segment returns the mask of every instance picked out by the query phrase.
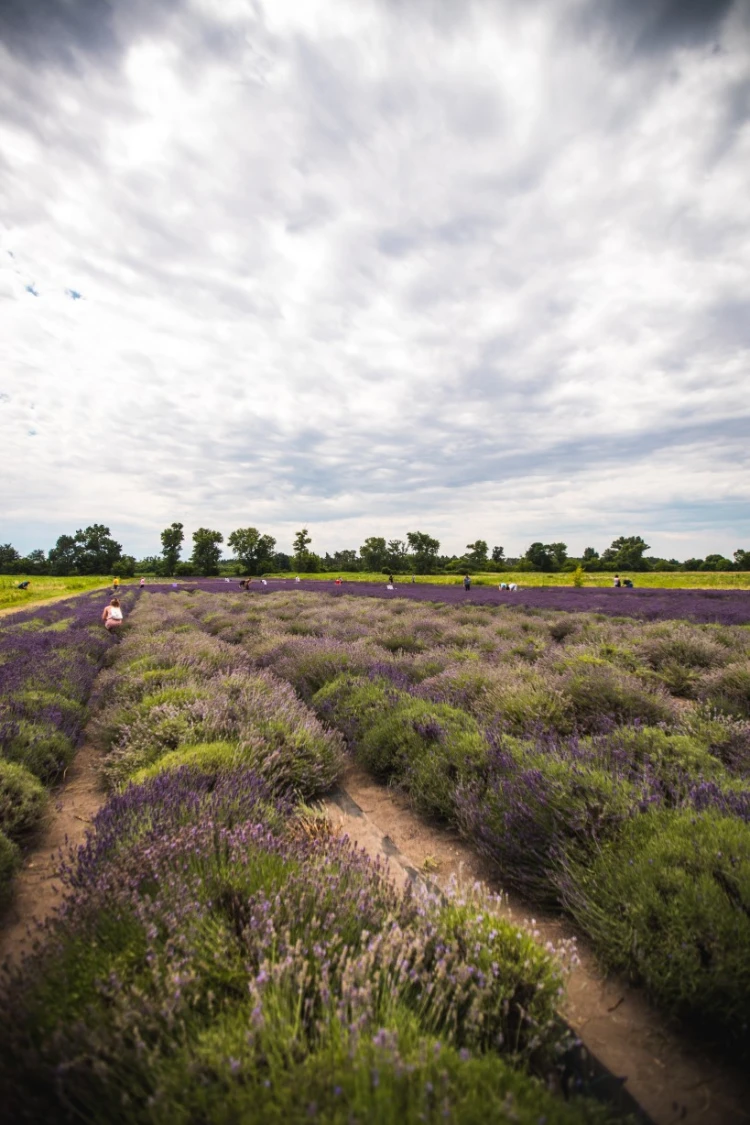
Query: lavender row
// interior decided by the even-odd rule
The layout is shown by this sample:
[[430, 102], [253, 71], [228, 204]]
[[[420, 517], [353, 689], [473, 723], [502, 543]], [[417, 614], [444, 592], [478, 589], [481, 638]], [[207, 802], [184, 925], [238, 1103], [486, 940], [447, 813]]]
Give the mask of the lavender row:
[[[107, 599], [99, 591], [3, 618], [0, 638], [0, 900], [8, 898], [20, 856], [19, 844], [23, 844], [40, 820], [46, 801], [46, 787], [55, 782], [71, 761], [86, 718], [86, 706], [94, 678], [113, 642], [101, 624], [100, 616]], [[135, 591], [123, 595], [126, 607], [134, 601]]]
[[271, 783], [275, 792], [308, 798], [331, 787], [340, 767], [342, 744], [339, 733], [325, 730], [311, 711], [299, 702], [290, 686], [265, 671], [258, 670], [237, 647], [206, 634], [182, 607], [160, 599], [145, 598], [131, 617], [129, 633], [118, 647], [111, 666], [100, 675], [92, 702], [95, 712], [90, 735], [103, 753], [103, 771], [110, 785], [117, 788], [132, 780], [141, 781], [189, 763], [215, 774], [240, 766], [253, 768]]
[[[431, 602], [453, 605], [512, 607], [523, 606], [535, 609], [632, 617], [647, 621], [686, 620], [697, 624], [750, 625], [750, 590], [653, 589], [548, 587], [533, 587], [505, 592], [498, 588], [473, 586], [468, 592], [461, 585], [397, 582], [392, 590], [385, 579], [382, 583], [346, 582], [302, 580], [298, 583], [290, 579], [268, 579], [264, 584], [256, 578], [242, 594], [248, 596], [285, 592], [327, 594], [333, 597], [362, 597], [388, 600], [404, 599], [410, 602]], [[219, 594], [239, 590], [239, 579], [230, 580], [205, 578], [165, 584], [164, 591], [175, 593], [197, 591]]]

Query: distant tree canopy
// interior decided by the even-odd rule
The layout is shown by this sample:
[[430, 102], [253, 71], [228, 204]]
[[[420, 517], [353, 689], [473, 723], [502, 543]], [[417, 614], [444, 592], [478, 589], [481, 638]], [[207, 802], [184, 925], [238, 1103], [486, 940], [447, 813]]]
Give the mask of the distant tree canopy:
[[102, 524], [94, 524], [82, 530], [77, 530], [74, 535], [61, 535], [48, 555], [49, 573], [61, 576], [78, 575], [101, 575], [112, 573], [115, 565], [122, 558], [122, 546], [111, 537], [110, 529]]
[[219, 563], [221, 556], [220, 544], [224, 541], [223, 536], [220, 532], [200, 527], [193, 535], [193, 549], [191, 561], [194, 572], [199, 575], [213, 576], [219, 574]]
[[640, 536], [631, 536], [629, 537], [620, 537], [612, 542], [611, 546], [602, 553], [600, 562], [607, 569], [619, 569], [637, 571], [649, 569], [644, 559], [645, 552], [650, 548]]
[[312, 541], [307, 528], [303, 528], [296, 533], [293, 543], [293, 547], [294, 565], [298, 571], [312, 573], [318, 571], [321, 565], [321, 561], [316, 554], [308, 550], [308, 548]]
[[365, 571], [378, 572], [389, 564], [388, 549], [385, 537], [368, 537], [358, 551], [362, 562], [362, 567]]
[[440, 542], [425, 533], [417, 531], [415, 532], [407, 532], [407, 542], [413, 554], [413, 564], [418, 573], [427, 574], [433, 572], [436, 567], [437, 554], [440, 547]]
[[478, 539], [474, 542], [466, 545], [466, 557], [470, 564], [476, 567], [485, 567], [488, 561], [488, 543], [484, 540]]
[[357, 552], [353, 547], [326, 554], [324, 558], [310, 550], [311, 537], [307, 528], [299, 529], [294, 538], [292, 555], [277, 551], [274, 537], [253, 527], [237, 528], [226, 539], [236, 561], [221, 559], [222, 533], [201, 527], [193, 535], [193, 551], [190, 560], [181, 561], [185, 525], [175, 521], [161, 532], [162, 556], [149, 556], [136, 562], [132, 556], [124, 554], [106, 526], [100, 523], [61, 536], [47, 553], [37, 548], [24, 556], [9, 542], [0, 545], [0, 574], [93, 575], [151, 573], [182, 576], [237, 571], [239, 566], [245, 574], [295, 570], [308, 573], [318, 571], [413, 572], [427, 574], [442, 572], [523, 570], [548, 572], [573, 571], [580, 565], [584, 571], [750, 571], [750, 551], [738, 548], [731, 559], [717, 552], [680, 561], [647, 555], [650, 547], [640, 535], [619, 536], [600, 554], [593, 546], [586, 547], [580, 557], [569, 558], [567, 543], [533, 541], [520, 559], [507, 558], [503, 546], [493, 546], [490, 552], [487, 541], [479, 538], [467, 544], [463, 555], [439, 555], [440, 541], [422, 531], [407, 532], [405, 539], [368, 536]]
[[161, 536], [164, 573], [169, 576], [174, 575], [179, 561], [184, 538], [183, 523], [175, 522], [161, 532]]
[[229, 535], [227, 543], [240, 563], [246, 575], [256, 575], [272, 568], [274, 549], [276, 545], [276, 539], [268, 534], [262, 534], [254, 527], [238, 528]]

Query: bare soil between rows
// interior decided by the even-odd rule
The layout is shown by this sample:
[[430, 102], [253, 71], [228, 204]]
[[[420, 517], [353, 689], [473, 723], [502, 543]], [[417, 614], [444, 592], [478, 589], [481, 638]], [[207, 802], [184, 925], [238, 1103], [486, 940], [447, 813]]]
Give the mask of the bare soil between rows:
[[[578, 941], [579, 963], [572, 969], [562, 1015], [607, 1070], [625, 1080], [625, 1088], [657, 1125], [749, 1125], [750, 1081], [677, 1033], [649, 1005], [643, 994], [619, 979], [601, 974], [591, 953]], [[452, 831], [421, 818], [403, 795], [375, 781], [353, 763], [346, 768], [337, 791], [322, 802], [336, 830], [344, 832], [372, 857], [388, 858], [392, 876], [401, 886], [422, 876], [438, 886], [444, 886], [453, 877], [465, 883], [479, 882], [495, 893], [500, 889], [484, 861]], [[53, 914], [61, 899], [56, 875], [61, 849], [82, 843], [95, 815], [107, 798], [99, 782], [97, 751], [84, 743], [68, 771], [64, 784], [52, 796], [47, 821], [36, 846], [28, 852], [16, 882], [14, 901], [0, 922], [0, 963], [15, 964], [39, 939], [39, 924]], [[536, 931], [540, 940], [556, 943], [575, 936], [566, 920], [543, 915], [509, 897], [501, 911], [522, 927]]]
[[38, 939], [36, 922], [42, 922], [52, 914], [60, 901], [60, 887], [56, 876], [62, 849], [82, 843], [95, 815], [107, 798], [99, 782], [97, 766], [99, 754], [92, 746], [83, 744], [68, 769], [62, 785], [51, 793], [48, 813], [35, 846], [27, 852], [22, 868], [16, 879], [13, 901], [0, 922], [0, 965], [7, 961], [16, 964]]

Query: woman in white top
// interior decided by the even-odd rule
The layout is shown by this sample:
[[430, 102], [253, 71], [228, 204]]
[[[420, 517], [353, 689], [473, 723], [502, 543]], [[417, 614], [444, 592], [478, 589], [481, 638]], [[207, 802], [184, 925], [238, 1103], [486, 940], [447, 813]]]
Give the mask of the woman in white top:
[[115, 596], [111, 601], [109, 605], [104, 608], [102, 615], [102, 619], [106, 628], [110, 633], [118, 631], [123, 621], [123, 615], [119, 600]]

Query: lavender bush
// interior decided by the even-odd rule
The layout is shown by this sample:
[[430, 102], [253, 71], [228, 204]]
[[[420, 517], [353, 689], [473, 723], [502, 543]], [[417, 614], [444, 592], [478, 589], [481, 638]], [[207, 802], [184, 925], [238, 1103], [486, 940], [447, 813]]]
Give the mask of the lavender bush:
[[750, 836], [747, 823], [710, 810], [704, 812], [655, 810], [629, 821], [620, 833], [584, 863], [569, 861], [558, 882], [565, 905], [591, 936], [607, 965], [644, 982], [653, 996], [669, 1010], [695, 1022], [746, 1059], [750, 1050]]
[[340, 768], [342, 741], [339, 733], [325, 730], [313, 714], [299, 701], [289, 685], [254, 667], [236, 646], [204, 633], [162, 599], [144, 601], [132, 618], [133, 631], [119, 648], [113, 666], [101, 677], [94, 701], [97, 711], [91, 733], [105, 753], [104, 772], [111, 786], [121, 786], [136, 774], [139, 780], [187, 761], [213, 772], [242, 765], [255, 768], [280, 792], [291, 791], [304, 798], [329, 789]]

